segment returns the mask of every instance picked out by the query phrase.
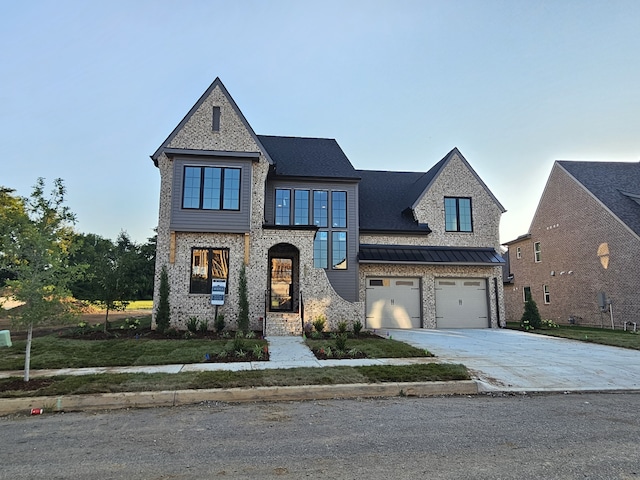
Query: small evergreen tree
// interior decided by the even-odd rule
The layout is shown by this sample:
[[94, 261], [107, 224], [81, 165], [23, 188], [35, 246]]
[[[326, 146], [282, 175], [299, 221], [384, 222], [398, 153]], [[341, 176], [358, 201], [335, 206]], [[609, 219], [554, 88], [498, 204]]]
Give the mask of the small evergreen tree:
[[249, 307], [247, 287], [246, 272], [245, 265], [243, 264], [240, 271], [238, 288], [239, 294], [239, 305], [238, 324], [238, 328], [240, 331], [247, 332], [249, 328]]
[[163, 266], [161, 272], [160, 279], [158, 308], [156, 314], [156, 326], [158, 331], [162, 333], [166, 332], [168, 330], [170, 323], [169, 287], [168, 274], [165, 266]]
[[530, 297], [525, 301], [524, 312], [520, 324], [521, 328], [526, 329], [530, 328], [537, 329], [541, 328], [542, 320], [535, 301]]

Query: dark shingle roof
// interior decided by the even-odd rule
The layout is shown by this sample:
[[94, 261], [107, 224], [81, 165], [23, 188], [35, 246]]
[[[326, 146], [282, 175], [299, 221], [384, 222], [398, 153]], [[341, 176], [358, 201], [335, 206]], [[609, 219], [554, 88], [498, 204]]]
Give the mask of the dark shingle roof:
[[275, 171], [278, 176], [307, 177], [333, 178], [358, 180], [358, 175], [347, 157], [334, 139], [270, 136], [258, 135], [258, 138], [275, 164]]
[[636, 233], [640, 235], [640, 205], [633, 197], [640, 195], [640, 163], [608, 162], [560, 161], [556, 162], [586, 188], [621, 220]]
[[386, 245], [360, 245], [359, 258], [360, 263], [378, 262], [391, 263], [407, 263], [438, 264], [442, 263], [464, 265], [476, 265], [483, 264], [500, 265], [506, 262], [494, 249], [488, 248], [435, 247], [429, 246], [408, 246]]
[[360, 178], [359, 191], [360, 230], [384, 231], [399, 230], [429, 233], [428, 227], [417, 224], [410, 209], [412, 205], [432, 181], [442, 166], [445, 158], [427, 172], [399, 172], [360, 170], [356, 171]]

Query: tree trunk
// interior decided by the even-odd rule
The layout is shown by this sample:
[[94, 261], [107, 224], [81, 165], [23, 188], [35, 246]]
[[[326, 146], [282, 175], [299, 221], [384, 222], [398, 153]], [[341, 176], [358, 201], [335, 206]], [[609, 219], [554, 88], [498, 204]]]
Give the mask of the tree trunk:
[[24, 379], [25, 383], [29, 381], [30, 364], [30, 358], [32, 338], [33, 323], [29, 323], [27, 339], [25, 356]]
[[108, 323], [109, 311], [109, 304], [107, 304], [106, 307], [106, 312], [104, 328], [104, 333], [107, 333], [108, 331], [108, 327], [109, 321]]

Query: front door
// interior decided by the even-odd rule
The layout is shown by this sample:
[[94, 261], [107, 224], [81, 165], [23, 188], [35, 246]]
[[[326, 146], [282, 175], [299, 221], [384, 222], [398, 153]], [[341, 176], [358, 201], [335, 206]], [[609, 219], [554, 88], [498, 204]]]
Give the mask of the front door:
[[270, 275], [271, 279], [270, 292], [270, 309], [278, 311], [293, 311], [293, 258], [271, 257], [271, 266]]

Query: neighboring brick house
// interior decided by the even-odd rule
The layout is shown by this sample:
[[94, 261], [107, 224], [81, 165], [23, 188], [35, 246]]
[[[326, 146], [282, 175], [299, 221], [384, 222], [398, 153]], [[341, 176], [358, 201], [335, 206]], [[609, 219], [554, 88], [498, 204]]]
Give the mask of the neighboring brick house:
[[[640, 322], [640, 171], [640, 163], [557, 161], [554, 165], [530, 227], [529, 233], [505, 244], [509, 250], [511, 283], [505, 284], [505, 299], [508, 321], [519, 321], [522, 315], [525, 295], [528, 291], [537, 304], [542, 317], [563, 324], [572, 323], [611, 327], [611, 312], [616, 329], [626, 322]], [[611, 311], [602, 300], [603, 294], [612, 304]]]
[[242, 264], [246, 265], [251, 328], [266, 328], [266, 334], [301, 333], [302, 325], [324, 315], [331, 329], [339, 322], [360, 320], [367, 328], [495, 327], [505, 318], [498, 230], [503, 208], [456, 148], [426, 173], [356, 171], [335, 140], [256, 135], [221, 81], [217, 78], [152, 156], [161, 176], [154, 311], [157, 307], [160, 269], [166, 265], [170, 284], [171, 322], [181, 329], [191, 317], [213, 322], [212, 285], [226, 280], [226, 298], [219, 311], [233, 329], [238, 315], [238, 279]]

